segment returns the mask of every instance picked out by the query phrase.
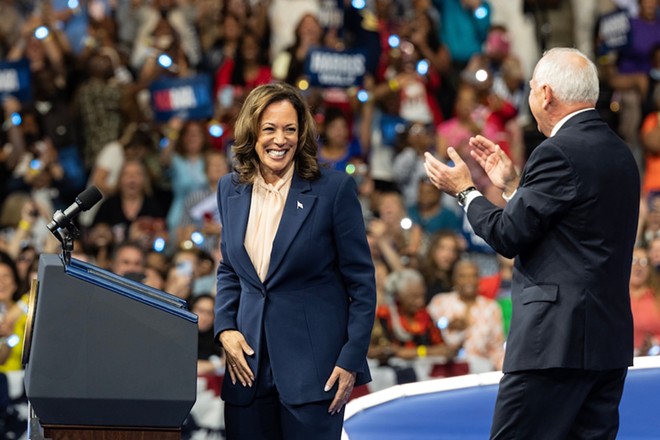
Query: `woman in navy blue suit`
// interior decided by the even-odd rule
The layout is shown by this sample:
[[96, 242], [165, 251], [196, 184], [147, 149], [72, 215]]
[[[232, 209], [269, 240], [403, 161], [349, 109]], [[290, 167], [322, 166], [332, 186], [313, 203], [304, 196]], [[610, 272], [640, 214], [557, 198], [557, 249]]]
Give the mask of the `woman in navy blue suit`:
[[374, 272], [354, 180], [345, 173], [320, 168], [317, 159], [317, 143], [313, 118], [299, 92], [289, 84], [277, 83], [257, 87], [248, 96], [235, 123], [234, 172], [222, 178], [218, 187], [218, 204], [222, 226], [222, 261], [218, 270], [218, 285], [215, 312], [215, 334], [226, 353], [227, 367], [222, 393], [225, 404], [226, 431], [229, 439], [340, 439], [344, 408], [354, 385], [368, 382], [370, 378], [366, 358], [375, 311]]

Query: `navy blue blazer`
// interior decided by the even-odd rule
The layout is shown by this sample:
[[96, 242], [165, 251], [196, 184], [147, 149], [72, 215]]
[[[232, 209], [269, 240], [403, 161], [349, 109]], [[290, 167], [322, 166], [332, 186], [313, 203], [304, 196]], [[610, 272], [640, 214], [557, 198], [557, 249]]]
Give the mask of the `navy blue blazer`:
[[594, 109], [571, 117], [554, 136], [545, 140], [532, 153], [523, 170], [518, 190], [504, 209], [497, 208], [482, 197], [475, 198], [469, 206], [467, 216], [476, 233], [487, 241], [499, 254], [515, 258], [512, 291], [513, 312], [503, 368], [505, 372], [559, 367], [595, 370], [623, 368], [633, 364], [633, 330], [629, 296], [629, 282], [632, 250], [635, 242], [640, 198], [640, 178], [636, 164], [629, 148], [600, 118]]
[[[336, 365], [357, 373], [356, 386], [371, 380], [366, 358], [375, 314], [376, 296], [373, 265], [354, 180], [345, 173], [323, 169], [319, 180], [307, 181], [294, 174], [282, 217], [273, 245], [268, 273], [262, 284], [244, 246], [244, 242], [251, 202], [252, 184], [238, 184], [234, 174], [223, 176], [218, 185], [218, 203], [222, 228], [222, 261], [218, 270], [215, 315], [215, 336], [227, 329], [239, 329], [256, 353], [246, 360], [254, 374], [258, 374], [259, 356], [264, 336], [267, 340], [267, 348], [274, 380], [281, 399], [290, 405], [332, 399], [338, 386], [325, 393], [324, 386]], [[226, 374], [221, 394], [225, 401], [237, 405], [249, 404], [254, 397], [256, 386], [245, 388], [238, 382], [234, 386]]]

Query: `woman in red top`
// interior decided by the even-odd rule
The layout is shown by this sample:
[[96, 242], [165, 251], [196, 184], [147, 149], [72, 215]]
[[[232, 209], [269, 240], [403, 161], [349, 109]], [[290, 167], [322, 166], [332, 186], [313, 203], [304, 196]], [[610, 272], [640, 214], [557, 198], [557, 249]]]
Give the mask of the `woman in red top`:
[[427, 356], [449, 356], [449, 351], [443, 341], [440, 331], [434, 323], [426, 310], [426, 304], [425, 300], [426, 288], [423, 276], [416, 270], [410, 268], [391, 273], [386, 279], [386, 290], [389, 300], [377, 308], [377, 317], [385, 335], [391, 344], [393, 356], [403, 359], [410, 360]]
[[641, 142], [644, 150], [645, 170], [642, 184], [643, 194], [647, 195], [650, 193], [660, 191], [660, 87], [658, 87], [654, 94], [655, 102], [657, 111], [648, 114], [643, 121], [640, 131]]
[[660, 344], [660, 277], [652, 267], [649, 260], [647, 250], [643, 248], [634, 248], [630, 283], [630, 293], [634, 327], [634, 343], [636, 355], [646, 355], [651, 348]]
[[[268, 51], [266, 50], [263, 42], [255, 33], [251, 32], [246, 28], [239, 44], [238, 50], [234, 58], [230, 57], [225, 59], [218, 69], [215, 75], [214, 90], [214, 96], [217, 99], [222, 99], [220, 94], [225, 90], [233, 90], [233, 97], [239, 97], [242, 102], [242, 96], [246, 96], [250, 91], [259, 85], [267, 84], [271, 82], [272, 78], [271, 69], [268, 63], [267, 55]], [[226, 89], [226, 87], [233, 87], [233, 89]]]

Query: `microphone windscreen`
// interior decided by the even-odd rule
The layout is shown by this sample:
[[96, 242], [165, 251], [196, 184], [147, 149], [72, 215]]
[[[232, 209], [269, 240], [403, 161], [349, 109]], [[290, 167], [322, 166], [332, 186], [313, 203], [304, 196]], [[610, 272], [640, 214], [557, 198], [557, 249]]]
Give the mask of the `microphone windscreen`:
[[80, 207], [83, 212], [88, 210], [97, 203], [103, 198], [103, 196], [99, 189], [95, 186], [90, 186], [81, 193], [76, 197], [76, 201]]

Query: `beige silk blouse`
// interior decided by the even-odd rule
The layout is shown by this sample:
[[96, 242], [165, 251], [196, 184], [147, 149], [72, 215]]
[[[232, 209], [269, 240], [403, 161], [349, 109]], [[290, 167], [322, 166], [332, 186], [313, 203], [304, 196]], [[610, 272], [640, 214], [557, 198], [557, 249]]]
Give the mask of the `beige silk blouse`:
[[253, 185], [251, 203], [244, 245], [255, 269], [262, 283], [268, 272], [273, 242], [280, 223], [286, 201], [291, 185], [295, 164], [293, 164], [282, 178], [274, 184], [267, 184], [259, 171]]

